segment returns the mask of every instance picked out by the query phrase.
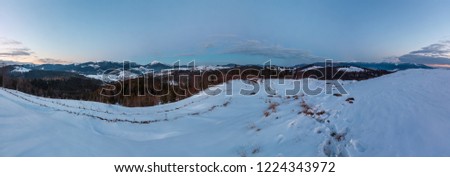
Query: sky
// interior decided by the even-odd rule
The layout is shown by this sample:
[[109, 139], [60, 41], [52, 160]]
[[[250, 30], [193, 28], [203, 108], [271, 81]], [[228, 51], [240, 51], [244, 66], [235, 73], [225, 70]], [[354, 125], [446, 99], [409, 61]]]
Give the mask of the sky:
[[261, 64], [268, 60], [275, 64], [290, 65], [315, 62], [325, 60], [378, 62], [388, 60], [398, 60], [406, 62], [442, 64], [450, 64], [450, 1], [442, 0], [320, 0], [225, 0], [96, 0], [0, 0], [0, 60], [8, 60], [38, 63], [66, 63], [109, 60], [116, 61], [132, 61], [143, 64], [149, 63], [154, 60], [169, 63], [179, 60], [186, 62], [193, 60], [202, 64]]

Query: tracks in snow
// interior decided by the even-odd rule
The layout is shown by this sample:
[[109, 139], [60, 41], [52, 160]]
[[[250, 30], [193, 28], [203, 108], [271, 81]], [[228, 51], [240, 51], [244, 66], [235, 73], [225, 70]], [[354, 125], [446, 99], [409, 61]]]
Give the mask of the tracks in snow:
[[[346, 149], [350, 144], [349, 138], [347, 135], [350, 130], [348, 127], [343, 129], [339, 131], [334, 123], [334, 119], [339, 119], [338, 115], [339, 110], [330, 110], [326, 111], [320, 108], [320, 106], [315, 106], [313, 107], [308, 104], [303, 95], [301, 105], [303, 110], [298, 113], [304, 115], [315, 120], [327, 129], [323, 133], [329, 133], [327, 138], [323, 144], [322, 150], [325, 156], [332, 157], [344, 157], [349, 155]], [[315, 133], [322, 133], [321, 129], [317, 132]]]
[[[227, 99], [223, 104], [213, 105], [205, 110], [201, 110], [171, 117], [167, 117], [167, 114], [163, 115], [159, 115], [155, 116], [154, 113], [158, 114], [172, 112], [183, 108], [188, 106], [205, 100], [210, 97], [206, 97], [199, 100], [190, 102], [181, 106], [176, 107], [171, 109], [161, 110], [154, 112], [152, 116], [159, 117], [165, 116], [163, 118], [149, 119], [145, 120], [141, 120], [122, 118], [117, 117], [120, 116], [144, 116], [147, 114], [135, 113], [127, 113], [123, 112], [119, 113], [112, 113], [108, 111], [102, 111], [90, 108], [79, 106], [73, 106], [58, 102], [59, 101], [52, 101], [41, 98], [34, 96], [23, 94], [17, 92], [2, 88], [2, 90], [16, 97], [26, 101], [30, 103], [56, 111], [60, 111], [79, 116], [83, 116], [95, 119], [112, 123], [121, 122], [125, 123], [140, 124], [148, 124], [160, 122], [165, 122], [182, 118], [190, 116], [194, 116], [204, 114], [212, 111], [218, 108], [227, 106], [231, 102], [231, 98]], [[112, 118], [108, 118], [112, 116], [116, 116]]]

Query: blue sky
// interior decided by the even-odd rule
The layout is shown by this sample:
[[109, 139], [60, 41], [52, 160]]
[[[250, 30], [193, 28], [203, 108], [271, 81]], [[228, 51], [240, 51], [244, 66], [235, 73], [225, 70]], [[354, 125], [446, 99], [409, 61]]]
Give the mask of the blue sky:
[[274, 63], [288, 65], [318, 61], [329, 58], [341, 61], [380, 61], [391, 57], [403, 59], [411, 55], [430, 56], [417, 51], [428, 49], [435, 44], [442, 45], [438, 52], [438, 58], [449, 59], [450, 55], [447, 44], [450, 37], [450, 1], [438, 0], [417, 1], [413, 0], [369, 0], [365, 1], [351, 0], [305, 0], [254, 1], [246, 0], [228, 0], [224, 1], [208, 0], [112, 0], [0, 0], [0, 60], [10, 60], [40, 62], [76, 62], [106, 60], [120, 61], [129, 60], [144, 64], [156, 60], [170, 63], [176, 60], [188, 61], [195, 60], [199, 63], [217, 64], [236, 63], [253, 63], [260, 64], [269, 59]]

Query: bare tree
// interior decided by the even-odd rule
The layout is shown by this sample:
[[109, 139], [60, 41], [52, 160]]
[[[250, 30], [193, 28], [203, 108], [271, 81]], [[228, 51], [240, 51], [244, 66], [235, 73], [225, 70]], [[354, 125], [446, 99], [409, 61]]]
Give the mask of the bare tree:
[[5, 88], [6, 84], [8, 77], [7, 79], [8, 75], [7, 77], [8, 72], [7, 74], [7, 69], [6, 65], [2, 63], [2, 66], [0, 66], [1, 68], [1, 86]]

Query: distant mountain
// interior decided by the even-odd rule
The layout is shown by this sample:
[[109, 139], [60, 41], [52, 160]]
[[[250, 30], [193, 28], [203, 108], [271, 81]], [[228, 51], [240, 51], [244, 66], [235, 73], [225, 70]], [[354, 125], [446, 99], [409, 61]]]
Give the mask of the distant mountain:
[[[334, 62], [332, 63], [334, 67], [348, 67], [350, 66], [364, 68], [376, 70], [396, 71], [400, 70], [413, 69], [433, 69], [430, 67], [422, 64], [406, 63], [397, 63], [385, 62], [379, 63], [359, 62]], [[321, 66], [321, 67], [325, 66], [325, 62], [317, 62], [319, 63], [307, 64], [303, 64], [293, 66], [296, 68], [303, 68], [315, 66]]]
[[74, 64], [53, 64], [31, 65], [26, 65], [24, 66], [33, 70], [49, 70], [58, 71], [75, 72], [84, 75], [93, 75], [102, 74], [114, 70], [128, 70], [133, 73], [138, 74], [142, 74], [149, 73], [152, 71], [156, 73], [161, 72], [161, 70], [168, 69], [172, 68], [172, 66], [156, 61], [150, 63], [145, 65], [141, 65], [133, 62], [126, 62], [125, 64], [122, 62], [103, 61], [99, 62], [89, 62]]
[[6, 60], [0, 60], [0, 67], [12, 65], [30, 65], [33, 63], [21, 62]]
[[[116, 62], [110, 61], [90, 62], [71, 64], [43, 64], [39, 65], [28, 63], [19, 63], [10, 61], [0, 61], [0, 65], [3, 62], [4, 66], [10, 67], [9, 71], [15, 76], [32, 77], [34, 73], [41, 77], [51, 77], [81, 75], [91, 78], [108, 82], [123, 79], [136, 78], [144, 74], [153, 73], [167, 73], [173, 70], [195, 70], [199, 71], [212, 70], [216, 70], [232, 68], [244, 68], [251, 67], [262, 68], [262, 65], [240, 65], [231, 63], [224, 65], [202, 65], [193, 67], [191, 66], [183, 65], [176, 67], [157, 61], [153, 61], [148, 64], [143, 65], [132, 62]], [[378, 63], [356, 62], [336, 62], [332, 65], [338, 68], [339, 67], [354, 67], [375, 70], [396, 71], [416, 68], [429, 69], [432, 68], [423, 64], [400, 63], [394, 63], [386, 62]], [[325, 62], [317, 62], [319, 63], [307, 64], [300, 64], [293, 67], [273, 66], [272, 67], [282, 70], [287, 69], [294, 69], [301, 70], [307, 68], [321, 67], [325, 66]], [[43, 71], [51, 71], [49, 72], [41, 72]], [[66, 75], [62, 73], [67, 72]]]
[[[37, 65], [29, 63], [20, 63], [8, 62], [6, 65], [6, 61], [4, 66], [12, 66], [9, 70], [16, 76], [22, 76], [29, 75], [28, 72], [33, 71], [32, 74], [35, 71], [51, 71], [53, 72], [38, 72], [40, 76], [44, 73], [44, 75], [48, 76], [48, 74], [55, 73], [61, 74], [61, 72], [65, 72], [82, 75], [90, 78], [107, 81], [115, 81], [124, 78], [135, 78], [141, 75], [151, 73], [160, 73], [163, 71], [169, 71], [173, 69], [190, 70], [192, 69], [197, 70], [215, 70], [219, 69], [230, 68], [229, 66], [214, 65], [203, 65], [194, 67], [194, 68], [184, 65], [174, 68], [173, 66], [157, 61], [153, 61], [146, 65], [142, 65], [132, 62], [127, 62], [125, 63], [121, 62], [103, 61], [98, 62], [91, 62], [68, 64], [45, 64]], [[229, 65], [233, 67], [238, 65], [232, 64]], [[61, 75], [67, 75], [66, 73]]]
[[158, 61], [152, 61], [152, 62], [144, 66], [149, 69], [153, 69], [154, 72], [160, 72], [165, 69], [169, 69], [173, 67], [172, 66], [165, 64], [162, 63]]
[[[74, 72], [85, 75], [97, 74], [101, 74], [109, 70], [121, 69], [124, 68], [124, 64], [119, 62], [103, 61], [99, 62], [90, 62], [75, 64], [47, 64], [37, 65], [29, 67], [30, 69], [35, 70], [44, 70], [59, 71]], [[129, 67], [134, 68], [139, 68], [140, 65], [137, 64], [133, 62], [130, 62]], [[125, 67], [128, 67], [126, 64]]]
[[406, 63], [357, 63], [353, 66], [357, 66], [371, 69], [384, 70], [393, 71], [411, 69], [433, 69], [430, 67], [422, 64]]

